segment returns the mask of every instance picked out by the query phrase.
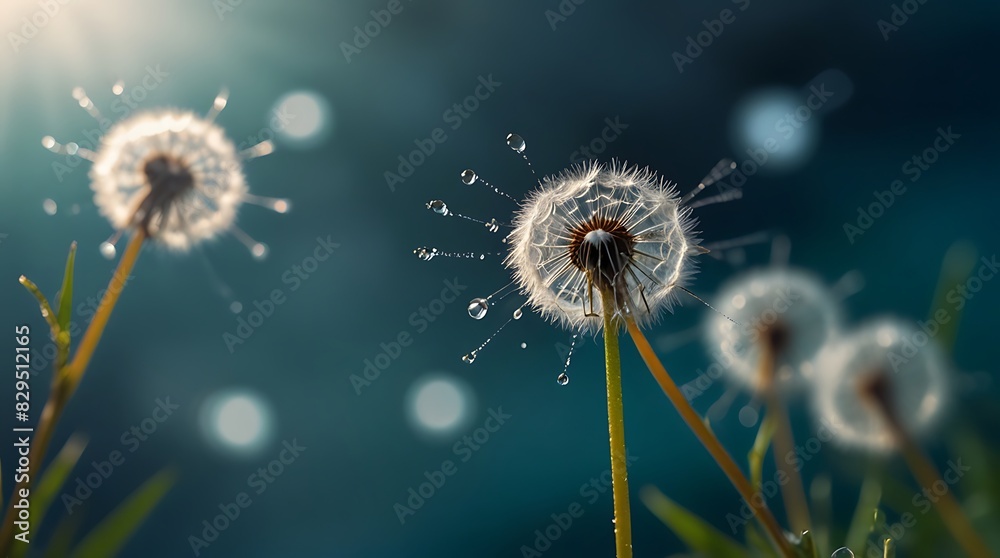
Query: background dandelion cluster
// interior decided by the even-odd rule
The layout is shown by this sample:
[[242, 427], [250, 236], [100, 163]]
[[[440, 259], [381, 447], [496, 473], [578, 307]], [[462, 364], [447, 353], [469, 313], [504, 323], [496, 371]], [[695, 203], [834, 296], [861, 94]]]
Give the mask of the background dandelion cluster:
[[[535, 170], [547, 176], [585, 158], [620, 159], [650, 167], [688, 191], [723, 156], [739, 163], [727, 184], [742, 185], [742, 200], [696, 210], [705, 244], [763, 231], [784, 233], [791, 241], [791, 262], [832, 284], [852, 269], [863, 275], [866, 287], [843, 302], [847, 328], [877, 314], [924, 321], [940, 308], [961, 321], [951, 358], [959, 413], [927, 447], [943, 462], [951, 440], [997, 422], [994, 347], [1000, 283], [986, 280], [933, 306], [945, 253], [957, 242], [996, 262], [997, 112], [993, 83], [1000, 7], [991, 2], [818, 2], [719, 0], [684, 5], [600, 0], [484, 3], [180, 0], [169, 2], [11, 0], [0, 11], [0, 285], [4, 328], [27, 322], [33, 327], [35, 411], [40, 412], [51, 371], [38, 307], [16, 283], [23, 273], [54, 294], [69, 242], [78, 240], [75, 323], [83, 329], [114, 267], [97, 250], [112, 231], [93, 205], [85, 162], [48, 152], [38, 144], [43, 135], [90, 146], [105, 130], [69, 94], [80, 85], [110, 120], [165, 106], [206, 112], [221, 87], [231, 95], [218, 121], [240, 150], [273, 137], [279, 151], [246, 167], [250, 191], [293, 200], [289, 216], [241, 209], [237, 223], [271, 248], [267, 260], [257, 261], [230, 235], [181, 255], [147, 247], [84, 380], [55, 436], [57, 446], [75, 431], [90, 439], [64, 494], [116, 450], [126, 458], [72, 513], [86, 530], [161, 466], [176, 464], [180, 481], [121, 553], [152, 558], [193, 554], [190, 540], [243, 491], [253, 500], [202, 552], [202, 556], [517, 556], [533, 545], [545, 556], [607, 555], [612, 551], [611, 499], [599, 480], [608, 467], [602, 359], [590, 337], [580, 338], [566, 387], [556, 384], [572, 338], [529, 312], [501, 332], [470, 367], [459, 359], [505, 322], [524, 300], [516, 294], [498, 301], [481, 321], [469, 320], [467, 303], [504, 285], [502, 232], [422, 210], [428, 199], [441, 198], [454, 210], [478, 219], [506, 221], [517, 205], [481, 187], [462, 184], [458, 173], [469, 167], [519, 200], [536, 184], [529, 170], [502, 142], [508, 131], [523, 135]], [[624, 398], [633, 487], [654, 484], [725, 531], [741, 502], [665, 400], [634, 351], [624, 350]], [[714, 358], [700, 341], [707, 308], [687, 303], [648, 331], [679, 383], [694, 381]], [[708, 297], [740, 269], [768, 263], [771, 245], [764, 243], [703, 258], [691, 290]], [[820, 471], [830, 471], [834, 485], [855, 494], [863, 462], [825, 444], [804, 471], [807, 483]], [[674, 535], [635, 502], [634, 537], [639, 556], [664, 555], [684, 549]], [[735, 409], [713, 428], [735, 457], [750, 449], [755, 431], [737, 421]], [[691, 402], [703, 414], [725, 394], [726, 382], [710, 382]], [[421, 261], [410, 253], [420, 243], [478, 257]], [[805, 439], [815, 430], [806, 401], [790, 409], [796, 435]], [[45, 524], [35, 527], [43, 544], [67, 509], [58, 500]], [[583, 512], [567, 528], [547, 529], [574, 504]], [[833, 501], [833, 514], [847, 521], [855, 499]], [[5, 491], [15, 450], [0, 448]], [[177, 406], [165, 421], [148, 421], [166, 399]], [[5, 375], [0, 400], [12, 402], [13, 378]]]

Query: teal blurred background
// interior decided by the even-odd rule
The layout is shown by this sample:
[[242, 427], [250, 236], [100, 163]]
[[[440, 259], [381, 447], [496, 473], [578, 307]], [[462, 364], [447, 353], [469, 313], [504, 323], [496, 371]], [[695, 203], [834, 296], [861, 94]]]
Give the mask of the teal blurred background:
[[[79, 305], [104, 288], [114, 267], [97, 249], [113, 231], [92, 204], [85, 162], [67, 173], [53, 165], [67, 160], [40, 147], [42, 136], [83, 143], [96, 125], [69, 94], [78, 85], [112, 118], [112, 85], [122, 79], [127, 95], [154, 69], [161, 78], [137, 107], [207, 110], [219, 89], [229, 89], [229, 104], [217, 120], [238, 144], [276, 136], [277, 151], [245, 167], [252, 193], [289, 198], [294, 208], [285, 216], [247, 205], [240, 209], [239, 227], [270, 247], [269, 258], [258, 262], [230, 235], [181, 255], [147, 246], [55, 439], [50, 455], [75, 431], [90, 441], [70, 482], [85, 477], [114, 450], [125, 450], [125, 460], [73, 513], [85, 531], [162, 466], [176, 465], [180, 481], [123, 551], [126, 556], [166, 557], [192, 554], [191, 540], [242, 491], [253, 499], [201, 556], [516, 556], [575, 501], [585, 512], [541, 554], [552, 557], [612, 554], [611, 495], [580, 488], [609, 468], [602, 350], [591, 336], [581, 338], [564, 387], [556, 383], [571, 336], [529, 313], [500, 332], [471, 367], [459, 359], [493, 333], [524, 300], [517, 293], [500, 301], [481, 322], [469, 319], [465, 303], [510, 281], [498, 258], [418, 260], [411, 251], [425, 245], [448, 251], [501, 253], [500, 236], [475, 223], [438, 217], [422, 206], [434, 198], [473, 218], [507, 220], [516, 205], [485, 188], [462, 185], [458, 174], [467, 167], [519, 199], [535, 185], [530, 170], [503, 142], [509, 131], [523, 135], [533, 167], [541, 176], [561, 171], [589, 144], [600, 162], [616, 158], [650, 167], [688, 191], [722, 157], [747, 160], [746, 129], [769, 125], [768, 109], [828, 78], [833, 94], [773, 160], [745, 182], [743, 199], [696, 211], [706, 243], [763, 231], [788, 235], [793, 264], [813, 270], [831, 284], [853, 269], [865, 277], [865, 288], [844, 303], [850, 324], [884, 312], [915, 320], [928, 315], [946, 250], [961, 239], [988, 257], [997, 251], [996, 29], [1000, 8], [996, 3], [928, 1], [893, 31], [877, 23], [892, 18], [893, 3], [714, 1], [708, 2], [402, 2], [386, 25], [369, 24], [389, 2], [71, 0], [26, 42], [11, 38], [42, 6], [32, 1], [6, 0], [0, 14], [0, 161], [0, 301], [5, 327], [30, 323], [38, 363], [46, 338], [37, 306], [16, 282], [23, 273], [54, 297], [69, 244], [79, 242], [75, 292]], [[632, 487], [654, 484], [722, 529], [741, 501], [664, 397], [630, 344], [623, 344], [624, 392]], [[997, 424], [994, 341], [1000, 286], [988, 282], [964, 310], [955, 353], [958, 424]], [[263, 427], [241, 451], [220, 443], [210, 404], [231, 390], [252, 394]], [[286, 94], [303, 91], [326, 107], [320, 131], [311, 141], [293, 141], [273, 122], [275, 104]], [[862, 464], [852, 455], [826, 446], [805, 477], [833, 471], [837, 516], [849, 516]], [[741, 268], [768, 263], [771, 245], [763, 242], [726, 261], [705, 257], [691, 290], [706, 297]], [[683, 549], [679, 541], [632, 497], [637, 556], [663, 555]], [[703, 323], [709, 309], [687, 302], [648, 333], [662, 349]], [[864, 234], [849, 240], [844, 227], [898, 178], [909, 187]], [[452, 417], [446, 391], [415, 421], [409, 409], [422, 381], [443, 375], [465, 406]], [[689, 381], [711, 361], [699, 342], [660, 355], [679, 382]], [[223, 339], [277, 288], [286, 300], [232, 352]], [[932, 145], [940, 127], [962, 136], [913, 183], [902, 165]], [[121, 437], [167, 397], [179, 407], [132, 451]], [[713, 428], [741, 463], [757, 431], [740, 426], [735, 410]], [[455, 473], [401, 523], [399, 508], [448, 459]], [[437, 127], [447, 136], [400, 184], [386, 179]], [[249, 478], [295, 441], [306, 449], [262, 485]], [[318, 247], [318, 239], [340, 245], [297, 283], [288, 278]], [[462, 441], [487, 423], [492, 411], [510, 416], [480, 444]], [[33, 413], [39, 414], [52, 370], [43, 366], [33, 383]], [[368, 386], [353, 382], [370, 362], [392, 362]], [[44, 542], [67, 510], [58, 501], [36, 537]], [[804, 402], [792, 410], [797, 432], [806, 435], [813, 425]], [[703, 413], [725, 392], [718, 384], [693, 403]], [[465, 287], [451, 304], [434, 303], [450, 282]], [[1, 450], [7, 491], [12, 447]], [[13, 379], [0, 385], [1, 400], [12, 401]], [[421, 308], [444, 309], [433, 321], [418, 317]], [[751, 101], [763, 91], [772, 104], [754, 108]], [[238, 431], [257, 415], [236, 413]], [[73, 317], [82, 329], [89, 315], [85, 308]], [[365, 24], [379, 33], [364, 44]]]

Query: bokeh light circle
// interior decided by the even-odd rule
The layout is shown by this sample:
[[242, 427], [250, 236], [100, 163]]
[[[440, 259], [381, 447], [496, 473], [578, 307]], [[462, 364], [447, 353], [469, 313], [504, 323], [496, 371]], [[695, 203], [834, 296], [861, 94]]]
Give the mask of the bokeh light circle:
[[450, 375], [440, 374], [429, 374], [416, 381], [410, 388], [406, 397], [406, 410], [409, 423], [420, 435], [433, 437], [446, 436], [464, 428], [474, 413], [475, 398], [471, 389], [466, 382]]
[[320, 94], [310, 91], [301, 90], [287, 93], [276, 102], [272, 111], [273, 118], [271, 123], [275, 133], [283, 142], [295, 147], [305, 147], [317, 144], [326, 138], [332, 127], [332, 113], [328, 103]]
[[200, 420], [203, 433], [212, 445], [225, 452], [235, 454], [252, 454], [266, 445], [270, 440], [273, 429], [273, 414], [268, 403], [254, 393], [244, 390], [231, 390], [218, 393], [206, 399], [200, 410]]

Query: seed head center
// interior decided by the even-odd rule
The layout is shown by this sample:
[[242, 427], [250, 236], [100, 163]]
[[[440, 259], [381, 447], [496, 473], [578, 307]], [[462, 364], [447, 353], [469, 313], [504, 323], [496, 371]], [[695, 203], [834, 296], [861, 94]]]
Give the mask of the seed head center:
[[632, 260], [635, 238], [621, 221], [595, 216], [580, 224], [570, 232], [571, 242], [569, 248], [571, 261], [577, 268], [586, 273], [598, 288], [614, 290], [624, 278], [623, 274]]
[[160, 219], [172, 203], [178, 198], [193, 188], [195, 181], [188, 165], [178, 158], [168, 155], [159, 154], [152, 157], [146, 161], [142, 167], [149, 189], [147, 194], [138, 207], [135, 217], [146, 231], [150, 233], [150, 225], [158, 225], [152, 220]]

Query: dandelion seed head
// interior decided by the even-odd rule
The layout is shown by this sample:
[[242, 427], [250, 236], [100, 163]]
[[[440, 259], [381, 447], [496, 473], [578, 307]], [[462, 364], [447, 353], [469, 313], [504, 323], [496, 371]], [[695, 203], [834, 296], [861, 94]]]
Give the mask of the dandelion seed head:
[[699, 241], [692, 230], [696, 223], [672, 186], [649, 170], [616, 163], [608, 165], [591, 163], [568, 169], [555, 176], [544, 179], [540, 187], [522, 202], [513, 222], [513, 231], [508, 238], [509, 250], [505, 263], [532, 307], [545, 318], [569, 329], [597, 331], [602, 327], [602, 289], [613, 293], [614, 312], [620, 316], [629, 315], [641, 324], [653, 321], [674, 303], [674, 287], [684, 285], [696, 269], [690, 255]]
[[770, 351], [774, 359], [774, 371], [778, 389], [798, 389], [812, 373], [814, 361], [823, 347], [839, 328], [840, 314], [837, 302], [818, 278], [804, 271], [785, 268], [764, 268], [743, 273], [724, 284], [712, 304], [719, 312], [709, 314], [706, 339], [710, 350], [721, 350], [729, 364], [722, 368], [732, 380], [755, 391], [763, 388], [767, 380], [761, 377], [761, 365], [764, 350]]
[[173, 250], [184, 251], [229, 229], [233, 225], [237, 210], [248, 190], [242, 169], [242, 160], [235, 146], [220, 126], [191, 112], [170, 110], [136, 114], [116, 124], [103, 137], [90, 172], [95, 204], [116, 229], [141, 228], [154, 240]]
[[866, 392], [876, 388], [908, 435], [918, 436], [927, 433], [943, 415], [949, 393], [948, 368], [945, 357], [933, 339], [911, 325], [895, 319], [884, 318], [868, 324], [824, 348], [818, 360], [815, 393], [817, 418], [833, 430], [834, 440], [841, 444], [879, 452], [889, 451], [895, 447], [895, 438], [882, 413], [873, 403]]

